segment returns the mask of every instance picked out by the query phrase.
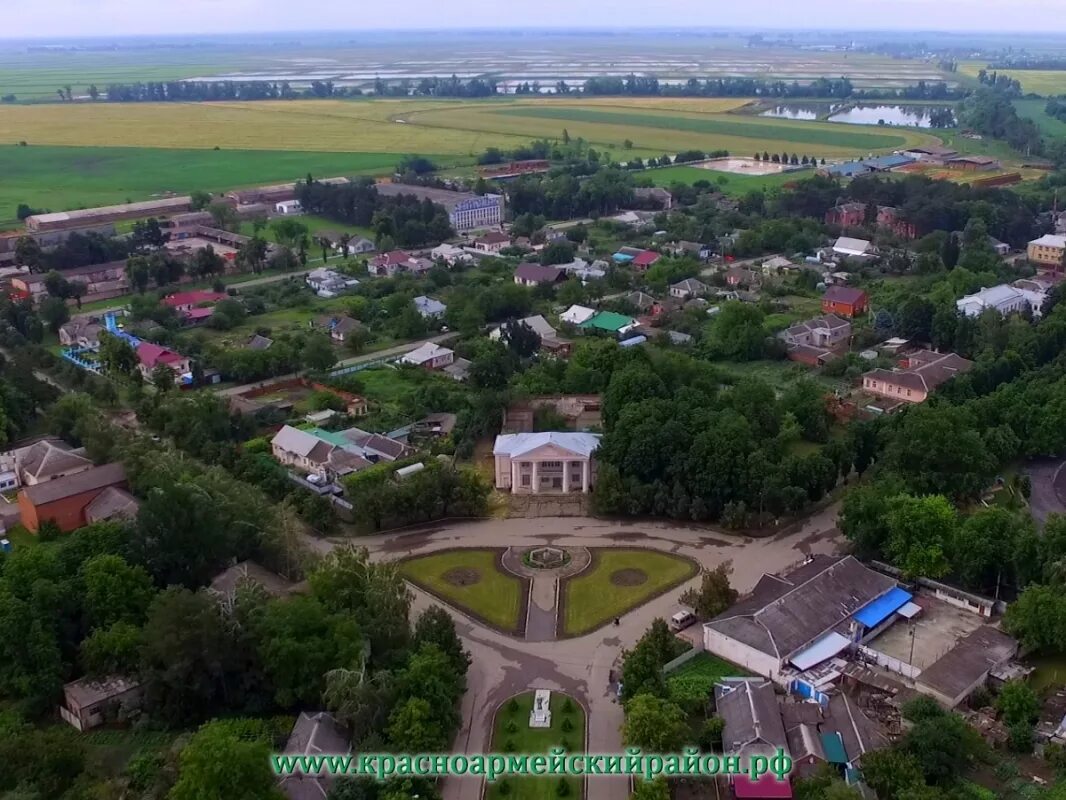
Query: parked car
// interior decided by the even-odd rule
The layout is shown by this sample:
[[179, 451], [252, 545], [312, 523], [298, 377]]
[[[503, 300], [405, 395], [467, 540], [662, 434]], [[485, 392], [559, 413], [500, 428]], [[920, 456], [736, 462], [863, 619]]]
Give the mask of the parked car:
[[671, 616], [669, 624], [670, 629], [674, 631], [680, 631], [696, 623], [697, 619], [691, 611], [686, 610], [677, 612]]

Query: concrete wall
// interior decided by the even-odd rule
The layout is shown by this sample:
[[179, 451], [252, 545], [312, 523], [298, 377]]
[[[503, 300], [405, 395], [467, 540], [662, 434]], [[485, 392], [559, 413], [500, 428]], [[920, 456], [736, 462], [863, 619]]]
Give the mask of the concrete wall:
[[703, 629], [705, 650], [733, 663], [743, 667], [756, 674], [770, 678], [776, 681], [780, 671], [778, 658], [762, 653], [747, 645], [729, 637], [705, 625]]

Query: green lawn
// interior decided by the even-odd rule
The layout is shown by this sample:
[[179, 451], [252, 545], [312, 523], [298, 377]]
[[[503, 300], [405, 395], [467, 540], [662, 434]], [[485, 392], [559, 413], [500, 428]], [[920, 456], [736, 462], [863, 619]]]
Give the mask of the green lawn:
[[[343, 224], [323, 217], [312, 215], [301, 215], [296, 219], [306, 226], [312, 237], [323, 231], [327, 231], [339, 234], [346, 232], [355, 236], [362, 236], [373, 240], [375, 236], [374, 232], [370, 228]], [[262, 232], [261, 236], [269, 241], [277, 241], [272, 226], [268, 224]], [[246, 235], [253, 235], [255, 226], [250, 222], [243, 222], [240, 232]], [[329, 264], [334, 264], [342, 259], [332, 253]], [[316, 245], [311, 247], [311, 254], [319, 254], [319, 249]]]
[[906, 136], [863, 130], [855, 130], [856, 126], [837, 125], [836, 130], [831, 123], [822, 124], [781, 125], [779, 121], [765, 121], [739, 118], [735, 119], [686, 116], [671, 114], [635, 113], [571, 107], [521, 107], [496, 109], [496, 114], [631, 126], [635, 128], [660, 128], [701, 134], [750, 138], [761, 143], [777, 141], [791, 145], [809, 144], [873, 150], [901, 146], [907, 142]]
[[[564, 743], [568, 751], [579, 752], [584, 750], [585, 736], [585, 719], [583, 710], [578, 703], [557, 692], [552, 692], [550, 706], [552, 716], [550, 728], [529, 728], [529, 717], [535, 695], [532, 691], [513, 698], [516, 707], [512, 709], [511, 701], [505, 702], [496, 715], [491, 752], [498, 753], [547, 754], [550, 749]], [[558, 797], [557, 791], [559, 778], [551, 776], [542, 777], [506, 778], [489, 785], [485, 794], [486, 800], [553, 800]], [[582, 796], [583, 783], [579, 777], [567, 778], [570, 788], [568, 797], [577, 800]], [[508, 788], [502, 788], [505, 780]], [[563, 731], [564, 726], [572, 729]]]
[[7, 538], [12, 544], [14, 548], [27, 547], [35, 546], [40, 541], [36, 536], [21, 525], [18, 525], [9, 529], [1, 538]]
[[[170, 149], [165, 148], [32, 146], [0, 145], [0, 225], [15, 224], [18, 203], [56, 211], [152, 199], [169, 192], [180, 194], [198, 190], [221, 192], [237, 188], [303, 179], [308, 173], [321, 177], [391, 173], [403, 154], [387, 153], [343, 153], [255, 150]], [[442, 164], [447, 158], [432, 157]]]
[[[462, 549], [407, 559], [401, 563], [401, 571], [405, 578], [461, 609], [469, 612], [508, 632], [517, 632], [524, 621], [519, 619], [523, 606], [525, 587], [522, 581], [511, 574], [502, 572], [496, 568], [497, 551], [486, 549]], [[468, 585], [459, 585], [459, 580], [449, 580], [449, 573], [458, 578], [459, 571], [463, 571], [476, 580]]]
[[[696, 573], [697, 567], [692, 561], [670, 554], [646, 549], [593, 549], [593, 562], [588, 569], [565, 582], [564, 589], [565, 618], [563, 628], [566, 635], [579, 635], [594, 630], [661, 593], [685, 581]], [[624, 570], [634, 570], [644, 575], [646, 579], [638, 585], [620, 585], [612, 580], [612, 576]]]
[[729, 380], [738, 381], [745, 377], [761, 378], [780, 392], [801, 379], [808, 378], [824, 385], [828, 388], [836, 388], [840, 380], [822, 376], [819, 371], [788, 360], [778, 361], [728, 362], [716, 361], [712, 363], [726, 375]]

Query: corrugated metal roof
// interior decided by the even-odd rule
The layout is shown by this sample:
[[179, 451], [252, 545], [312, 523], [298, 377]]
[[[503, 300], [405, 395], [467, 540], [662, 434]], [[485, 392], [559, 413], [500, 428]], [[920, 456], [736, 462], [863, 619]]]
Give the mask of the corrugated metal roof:
[[848, 764], [848, 758], [840, 734], [834, 731], [821, 734], [821, 740], [826, 759], [829, 763], [838, 764]]
[[791, 663], [799, 670], [806, 670], [831, 658], [846, 649], [850, 644], [850, 639], [834, 631], [829, 633], [815, 641], [811, 646], [799, 652], [791, 659]]
[[854, 619], [868, 628], [876, 627], [898, 610], [912, 600], [913, 595], [902, 588], [896, 587], [887, 593], [871, 602], [862, 608], [854, 615]]

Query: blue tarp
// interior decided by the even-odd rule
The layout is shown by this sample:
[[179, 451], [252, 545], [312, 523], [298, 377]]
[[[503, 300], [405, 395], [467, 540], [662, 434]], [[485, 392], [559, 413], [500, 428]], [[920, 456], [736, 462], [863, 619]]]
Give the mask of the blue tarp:
[[877, 626], [902, 607], [912, 599], [912, 594], [897, 586], [881, 597], [867, 604], [854, 615], [854, 619], [869, 629]]

